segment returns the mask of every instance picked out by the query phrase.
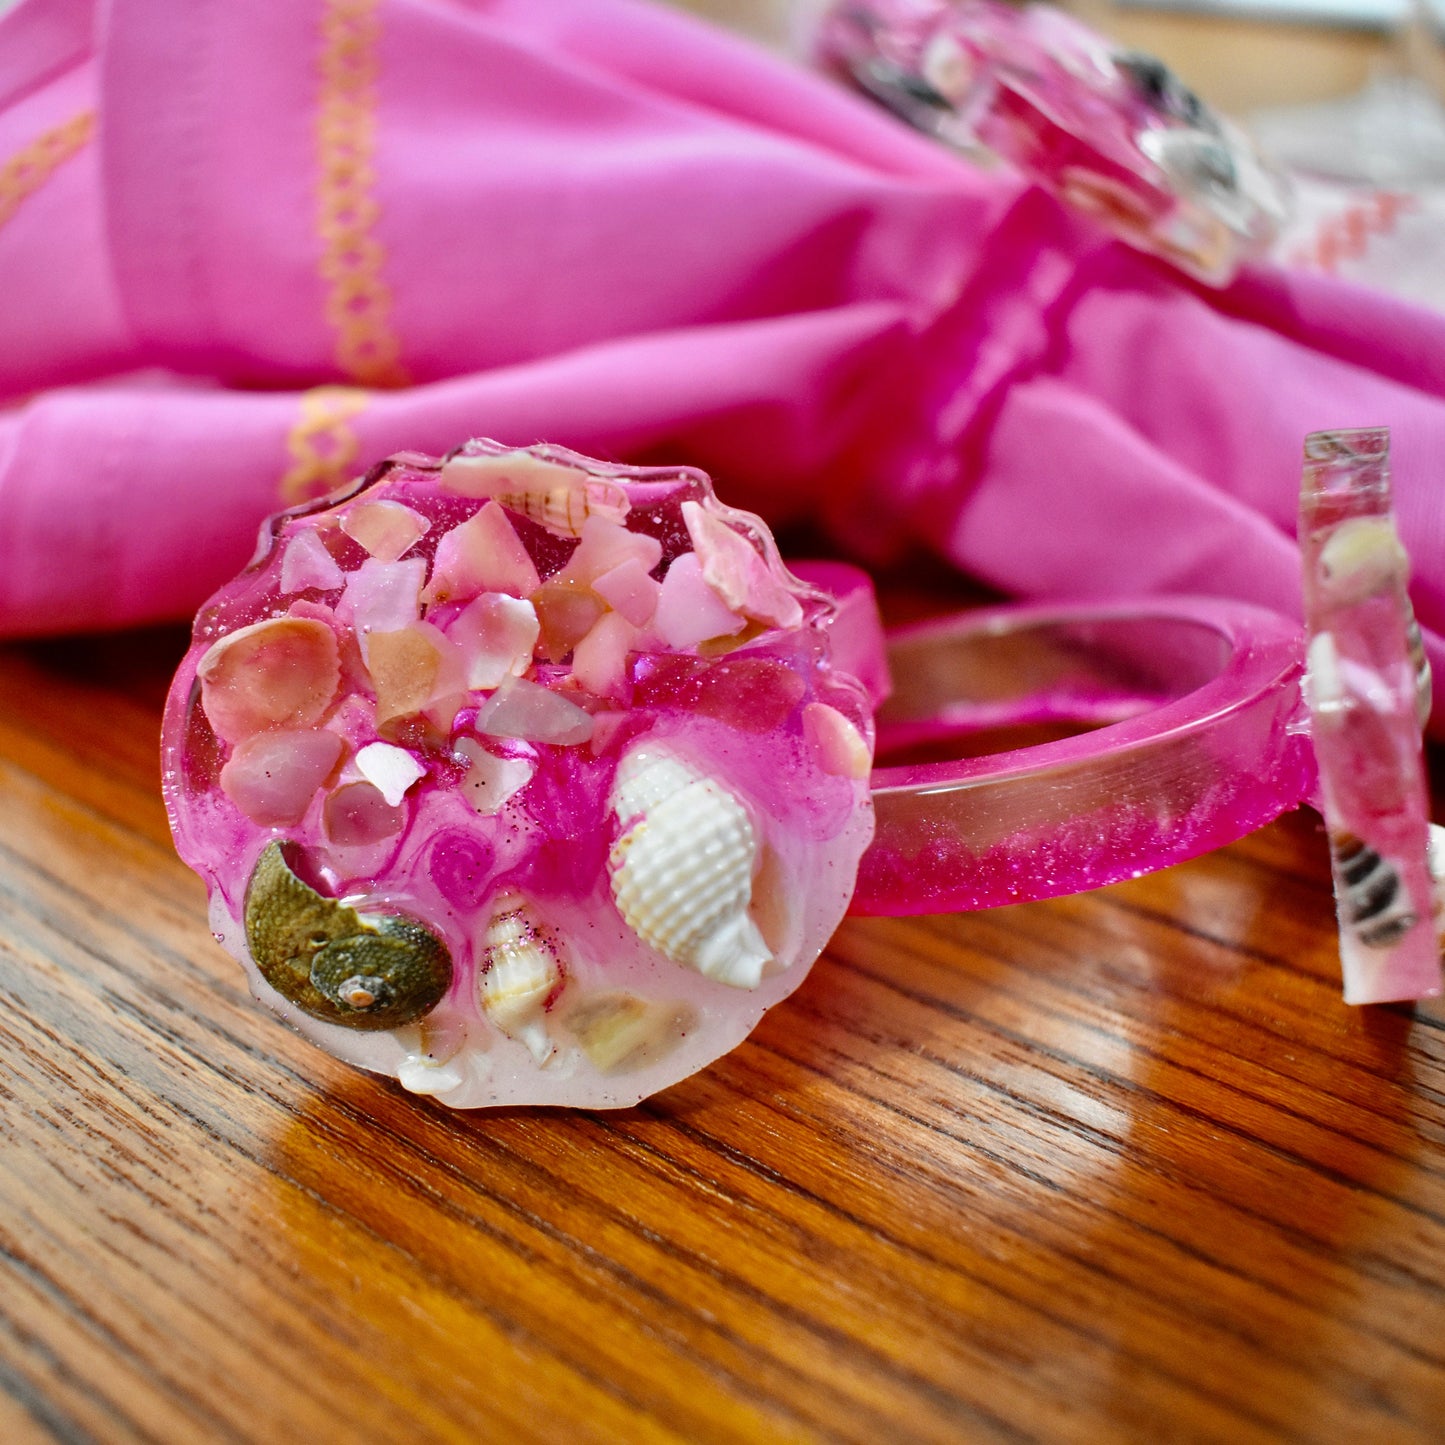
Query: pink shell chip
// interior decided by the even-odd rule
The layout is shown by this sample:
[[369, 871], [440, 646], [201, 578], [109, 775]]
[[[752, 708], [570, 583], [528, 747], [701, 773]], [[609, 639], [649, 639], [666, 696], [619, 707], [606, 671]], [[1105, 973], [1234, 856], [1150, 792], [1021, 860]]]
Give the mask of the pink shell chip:
[[177, 849], [209, 886], [213, 930], [248, 971], [255, 994], [328, 1052], [460, 1108], [514, 1104], [624, 1107], [694, 1072], [745, 1038], [766, 1009], [796, 989], [844, 913], [874, 824], [867, 779], [874, 732], [864, 686], [830, 661], [831, 599], [788, 574], [762, 522], [721, 505], [701, 472], [613, 467], [551, 446], [516, 450], [477, 440], [441, 461], [408, 454], [383, 463], [352, 491], [271, 519], [257, 560], [203, 608], [168, 702], [163, 743], [165, 792]]

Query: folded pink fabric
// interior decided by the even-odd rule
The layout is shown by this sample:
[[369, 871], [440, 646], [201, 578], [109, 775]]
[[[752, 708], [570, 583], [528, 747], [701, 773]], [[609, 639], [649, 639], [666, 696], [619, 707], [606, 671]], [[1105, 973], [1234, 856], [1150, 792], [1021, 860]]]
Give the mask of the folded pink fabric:
[[1445, 497], [1432, 472], [1445, 447], [1445, 320], [1332, 280], [1261, 270], [1214, 294], [1115, 244], [1006, 175], [975, 172], [828, 83], [680, 15], [632, 0], [112, 0], [99, 19], [85, 0], [25, 0], [0, 21], [0, 531], [0, 631], [19, 635], [180, 617], [248, 557], [259, 519], [401, 448], [439, 452], [474, 434], [523, 444], [546, 439], [629, 462], [691, 462], [714, 473], [726, 498], [780, 521], [812, 515], [865, 558], [921, 541], [1004, 591], [1049, 597], [1216, 591], [1298, 611], [1298, 561], [1292, 533], [1302, 436], [1320, 427], [1390, 426], [1402, 532], [1418, 566], [1413, 595], [1439, 672], [1445, 609]]

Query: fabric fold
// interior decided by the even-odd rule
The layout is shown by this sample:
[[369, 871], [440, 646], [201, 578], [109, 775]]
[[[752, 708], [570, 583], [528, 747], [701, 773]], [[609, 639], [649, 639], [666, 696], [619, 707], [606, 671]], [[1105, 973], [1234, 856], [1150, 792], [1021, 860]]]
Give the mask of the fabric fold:
[[1213, 293], [1124, 248], [1005, 173], [976, 171], [817, 77], [685, 17], [636, 0], [190, 0], [109, 0], [93, 53], [80, 42], [79, 0], [27, 0], [3, 22], [38, 58], [0, 61], [0, 81], [26, 74], [0, 106], [0, 169], [78, 115], [94, 115], [0, 210], [0, 409], [0, 631], [20, 635], [181, 617], [246, 558], [266, 513], [323, 492], [396, 449], [444, 451], [473, 434], [520, 444], [550, 440], [626, 462], [696, 463], [715, 475], [728, 499], [779, 522], [812, 517], [866, 559], [922, 545], [1010, 592], [1053, 597], [1207, 590], [1298, 611], [1294, 512], [1302, 437], [1317, 427], [1390, 426], [1401, 529], [1416, 561], [1415, 600], [1439, 672], [1445, 611], [1445, 510], [1433, 460], [1445, 450], [1445, 319], [1344, 284], [1262, 268]]

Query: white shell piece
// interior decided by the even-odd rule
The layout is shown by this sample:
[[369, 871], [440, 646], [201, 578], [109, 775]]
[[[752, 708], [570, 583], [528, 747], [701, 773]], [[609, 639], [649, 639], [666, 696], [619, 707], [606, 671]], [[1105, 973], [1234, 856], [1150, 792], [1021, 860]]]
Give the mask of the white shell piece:
[[744, 803], [720, 783], [697, 773], [669, 753], [644, 744], [628, 754], [619, 767], [612, 795], [612, 809], [624, 828], [609, 857], [612, 894], [623, 920], [646, 944], [669, 959], [733, 987], [756, 989], [773, 957], [748, 912], [758, 849], [756, 834]]
[[1445, 826], [1430, 822], [1428, 837], [1428, 866], [1431, 877], [1437, 884], [1445, 885]]
[[1385, 588], [1404, 587], [1409, 577], [1409, 560], [1391, 519], [1386, 517], [1362, 516], [1345, 521], [1335, 528], [1321, 548], [1318, 559], [1321, 585], [1349, 597], [1363, 597]]
[[425, 770], [407, 750], [384, 742], [373, 742], [361, 748], [355, 758], [356, 768], [365, 779], [379, 790], [390, 807], [397, 807], [410, 787], [425, 774]]
[[418, 1023], [394, 1030], [394, 1037], [404, 1053], [396, 1066], [397, 1081], [409, 1091], [420, 1095], [439, 1096], [460, 1088], [466, 1080], [467, 1060], [461, 1054], [466, 1042], [465, 1025], [455, 1018], [438, 1023], [433, 1016]]
[[313, 588], [329, 591], [344, 585], [346, 576], [324, 545], [315, 530], [303, 530], [295, 534], [287, 544], [283, 555], [280, 580], [281, 592], [288, 593]]
[[497, 814], [511, 797], [530, 781], [536, 770], [536, 760], [523, 757], [502, 757], [491, 752], [474, 739], [463, 737], [457, 741], [456, 752], [469, 760], [470, 766], [461, 784], [461, 791], [478, 814], [488, 816]]
[[430, 529], [430, 520], [408, 507], [394, 500], [358, 501], [341, 514], [339, 524], [342, 531], [365, 549], [368, 554], [384, 562], [396, 561], [404, 555], [416, 541]]
[[1445, 949], [1445, 827], [1430, 822], [1428, 834], [1427, 869], [1432, 883], [1432, 914], [1437, 934]]
[[407, 1055], [397, 1066], [397, 1078], [399, 1083], [411, 1093], [433, 1096], [446, 1094], [460, 1087], [464, 1081], [463, 1071], [453, 1062], [440, 1064], [425, 1055]]
[[535, 743], [572, 745], [587, 741], [595, 727], [593, 716], [557, 692], [519, 677], [508, 677], [478, 711], [475, 724], [478, 731], [493, 736]]
[[1338, 649], [1332, 632], [1322, 631], [1313, 636], [1308, 646], [1305, 685], [1310, 706], [1316, 710], [1339, 709], [1345, 698], [1345, 687], [1342, 675]]
[[504, 1033], [526, 1045], [538, 1064], [545, 1063], [556, 1048], [546, 1028], [545, 1005], [561, 981], [561, 972], [554, 949], [539, 932], [530, 910], [520, 894], [508, 889], [497, 896], [485, 935], [479, 991], [481, 1005], [490, 1021]]

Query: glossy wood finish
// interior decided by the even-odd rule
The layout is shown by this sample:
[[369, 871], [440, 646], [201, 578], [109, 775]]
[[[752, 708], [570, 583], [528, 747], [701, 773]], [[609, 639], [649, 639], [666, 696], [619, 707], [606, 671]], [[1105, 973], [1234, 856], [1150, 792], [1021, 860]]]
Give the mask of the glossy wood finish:
[[327, 1060], [257, 1007], [205, 928], [203, 889], [172, 854], [158, 791], [156, 743], [161, 695], [183, 638], [168, 633], [0, 648], [0, 1438], [10, 1440], [1138, 1440], [1437, 1439], [1445, 1377], [1445, 1040], [1439, 1008], [1350, 1011], [1339, 1000], [1323, 839], [1304, 813], [1219, 854], [1093, 895], [971, 916], [847, 922], [807, 983], [736, 1054], [639, 1109], [612, 1114], [454, 1113]]

